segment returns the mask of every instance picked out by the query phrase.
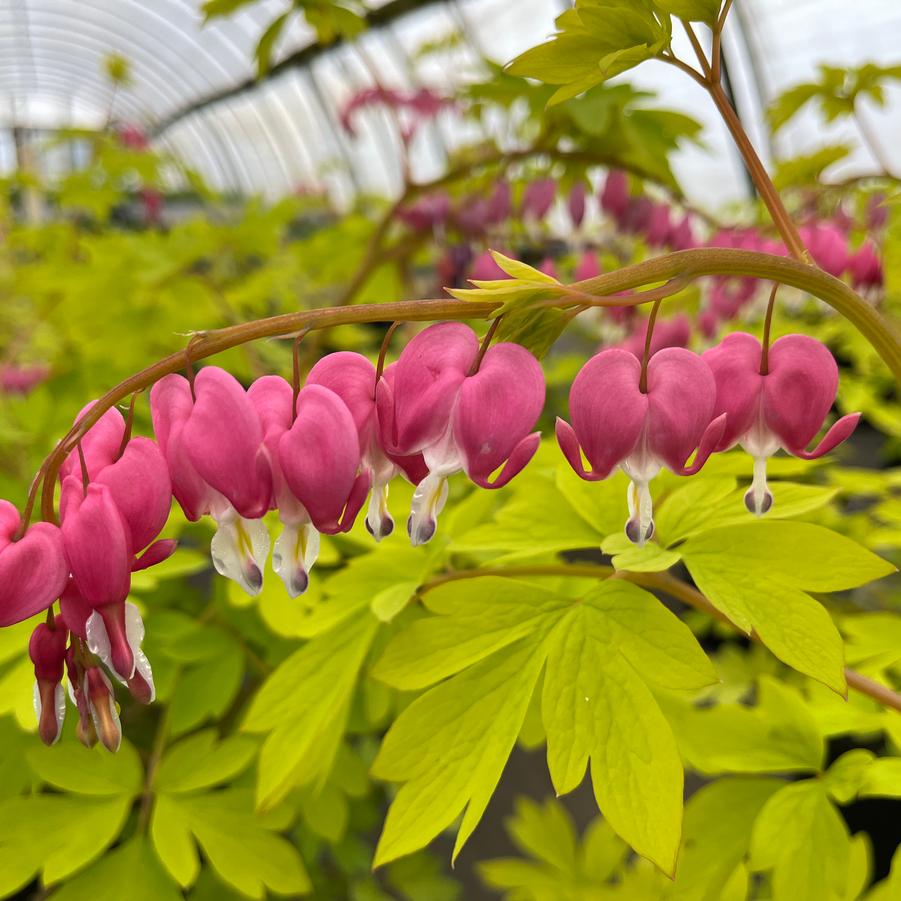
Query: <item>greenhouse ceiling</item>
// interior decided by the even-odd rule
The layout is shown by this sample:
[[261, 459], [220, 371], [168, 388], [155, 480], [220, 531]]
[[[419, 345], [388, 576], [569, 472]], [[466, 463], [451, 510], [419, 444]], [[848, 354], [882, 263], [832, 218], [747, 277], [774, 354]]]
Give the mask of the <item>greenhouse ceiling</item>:
[[[555, 0], [521, 0], [516, 5], [493, 0], [372, 0], [370, 31], [354, 43], [322, 48], [305, 22], [297, 18], [275, 46], [271, 72], [257, 80], [252, 54], [262, 32], [287, 6], [285, 0], [261, 0], [230, 16], [205, 23], [196, 0], [0, 0], [0, 170], [15, 168], [14, 128], [46, 147], [46, 135], [62, 128], [99, 128], [109, 120], [142, 126], [162, 149], [198, 171], [214, 189], [276, 197], [298, 189], [324, 189], [340, 204], [359, 192], [394, 193], [401, 178], [392, 163], [397, 136], [384, 111], [364, 111], [353, 138], [342, 130], [338, 113], [349, 98], [366, 86], [415, 87], [424, 85], [443, 90], [477, 72], [482, 55], [503, 63], [552, 32], [554, 17], [568, 4]], [[804, 112], [773, 141], [762, 121], [761, 112], [781, 91], [812, 76], [818, 64], [896, 63], [901, 6], [896, 0], [795, 0], [740, 0], [723, 44], [729, 77], [742, 118], [765, 158], [795, 155], [817, 147], [824, 139], [853, 142], [859, 149], [842, 164], [846, 173], [864, 171], [871, 162], [852, 129], [825, 128], [814, 111]], [[675, 158], [675, 169], [691, 199], [713, 208], [747, 194], [748, 184], [721, 124], [699, 88], [661, 64], [651, 64], [629, 75], [640, 87], [657, 92], [659, 104], [690, 113], [705, 124], [705, 145], [685, 147]], [[453, 148], [473, 135], [448, 111], [418, 136], [415, 177], [427, 178], [440, 172]], [[887, 148], [901, 146], [901, 124], [874, 107], [863, 111]], [[127, 59], [132, 73], [127, 85], [115, 87], [105, 74], [104, 62], [112, 53]], [[41, 151], [48, 172], [74, 165], [71, 155]], [[422, 46], [456, 34], [460, 39], [443, 51], [420, 55]]]

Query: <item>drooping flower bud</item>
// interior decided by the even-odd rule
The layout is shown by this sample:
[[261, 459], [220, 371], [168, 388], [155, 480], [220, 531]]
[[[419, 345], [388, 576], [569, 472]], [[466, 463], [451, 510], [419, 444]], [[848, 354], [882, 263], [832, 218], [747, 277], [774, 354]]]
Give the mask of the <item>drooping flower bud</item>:
[[69, 633], [64, 618], [56, 615], [52, 624], [40, 622], [33, 632], [29, 642], [29, 655], [35, 669], [34, 705], [38, 724], [38, 733], [43, 743], [49, 746], [55, 744], [61, 733], [65, 715], [65, 695], [62, 685], [63, 672]]
[[592, 250], [586, 250], [581, 256], [574, 270], [574, 279], [577, 281], [582, 281], [594, 278], [601, 275], [602, 271], [599, 259], [597, 253]]
[[30, 526], [21, 538], [16, 537], [22, 522], [18, 511], [9, 501], [0, 500], [0, 628], [25, 620], [49, 607], [59, 596], [66, 584], [68, 570], [62, 534], [58, 528], [48, 523], [36, 523]]
[[95, 666], [88, 666], [85, 671], [83, 692], [86, 697], [95, 733], [106, 749], [112, 753], [117, 752], [121, 744], [122, 732], [120, 720], [111, 683], [103, 670]]
[[848, 273], [855, 289], [865, 291], [882, 288], [884, 281], [883, 267], [872, 241], [867, 240], [861, 246], [848, 260]]
[[[627, 496], [630, 514], [625, 530], [629, 539], [640, 546], [653, 535], [654, 527], [649, 481], [664, 467], [680, 475], [697, 473], [706, 461], [725, 428], [724, 416], [713, 420], [716, 387], [711, 373], [700, 357], [683, 348], [665, 348], [649, 358], [646, 391], [641, 388], [641, 363], [633, 353], [617, 348], [602, 351], [587, 362], [572, 384], [569, 401], [572, 426], [558, 417], [556, 428], [558, 443], [576, 474], [589, 481], [605, 479], [618, 464], [632, 481]], [[697, 448], [695, 462], [688, 467], [687, 460]], [[584, 470], [581, 453], [588, 459], [590, 470]]]
[[527, 185], [522, 196], [521, 213], [524, 219], [541, 220], [547, 215], [555, 199], [557, 186], [556, 181], [552, 178], [543, 178], [532, 181]]
[[480, 281], [501, 280], [509, 277], [498, 265], [494, 259], [490, 251], [486, 250], [477, 256], [471, 265], [469, 273], [469, 279], [476, 281]]
[[573, 185], [568, 198], [567, 207], [571, 222], [575, 229], [579, 229], [584, 219], [586, 208], [587, 189], [584, 181], [580, 180]]
[[499, 225], [507, 221], [512, 213], [512, 191], [508, 182], [502, 180], [497, 182], [489, 198], [487, 208], [486, 225], [491, 226]]
[[814, 260], [822, 269], [833, 276], [838, 277], [844, 272], [848, 264], [848, 253], [846, 236], [836, 226], [827, 224], [803, 225], [799, 230], [802, 239]]
[[655, 204], [651, 209], [646, 227], [645, 236], [648, 245], [653, 248], [661, 248], [669, 244], [671, 236], [672, 227], [669, 207], [663, 204]]
[[822, 343], [804, 335], [788, 335], [780, 338], [769, 347], [767, 373], [761, 374], [762, 346], [753, 335], [737, 332], [729, 335], [717, 346], [706, 351], [703, 357], [714, 376], [717, 390], [715, 407], [717, 414], [726, 413], [726, 427], [715, 448], [722, 451], [739, 443], [754, 459], [754, 479], [745, 499], [747, 508], [759, 516], [771, 507], [773, 499], [766, 482], [766, 460], [780, 448], [801, 459], [814, 459], [827, 453], [850, 436], [859, 421], [860, 413], [846, 415], [835, 423], [812, 451], [805, 449], [819, 431], [835, 399], [838, 385], [838, 368], [832, 355]]
[[602, 210], [619, 222], [625, 216], [630, 198], [627, 174], [620, 170], [611, 170], [608, 174], [601, 192], [600, 201]]
[[[691, 336], [691, 323], [687, 315], [680, 313], [666, 319], [658, 319], [651, 336], [650, 351], [651, 356], [666, 347], [687, 347]], [[636, 356], [639, 360], [643, 359], [647, 335], [648, 320], [644, 319], [630, 336], [618, 345]]]
[[[470, 327], [456, 323], [439, 323], [424, 330], [407, 345], [389, 374], [380, 381], [376, 395], [381, 444], [393, 454], [408, 455], [422, 453], [429, 474], [416, 486], [408, 528], [413, 545], [423, 544], [432, 537], [447, 496], [447, 476], [462, 469], [480, 487], [497, 488], [505, 484], [523, 468], [538, 448], [540, 433], [529, 434], [543, 408], [545, 389], [542, 371], [534, 356], [517, 344], [501, 343], [488, 349], [477, 371], [472, 371], [479, 352], [479, 341]], [[493, 481], [490, 475], [503, 466]]]

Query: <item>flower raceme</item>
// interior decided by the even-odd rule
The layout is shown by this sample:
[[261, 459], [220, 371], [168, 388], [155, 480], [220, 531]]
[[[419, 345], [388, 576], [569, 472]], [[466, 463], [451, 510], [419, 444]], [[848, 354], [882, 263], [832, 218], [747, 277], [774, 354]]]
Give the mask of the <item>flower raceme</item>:
[[[389, 482], [398, 475], [416, 485], [407, 528], [414, 546], [431, 540], [447, 496], [447, 477], [461, 470], [479, 487], [500, 488], [518, 474], [534, 455], [541, 435], [533, 430], [545, 400], [545, 383], [539, 362], [519, 344], [481, 345], [472, 329], [460, 323], [438, 323], [419, 332], [378, 378], [372, 362], [357, 353], [335, 352], [315, 363], [302, 389], [277, 376], [260, 377], [247, 390], [223, 369], [206, 367], [191, 381], [177, 374], [164, 377], [150, 392], [156, 440], [135, 436], [117, 409], [105, 412], [60, 467], [60, 527], [40, 522], [24, 530], [17, 509], [0, 500], [0, 627], [22, 621], [61, 603], [34, 631], [28, 648], [36, 676], [35, 700], [39, 737], [50, 745], [58, 739], [65, 714], [64, 672], [78, 717], [77, 734], [83, 742], [117, 749], [122, 734], [109, 672], [142, 703], [154, 700], [153, 676], [141, 647], [145, 629], [138, 609], [128, 601], [132, 572], [162, 562], [174, 549], [174, 541], [158, 539], [175, 497], [190, 521], [210, 514], [218, 525], [211, 549], [215, 568], [255, 595], [261, 587], [270, 538], [263, 516], [276, 509], [284, 528], [273, 549], [273, 567], [293, 597], [306, 590], [321, 535], [348, 531], [370, 495], [365, 525], [377, 542], [394, 532], [387, 504]], [[647, 361], [636, 339], [626, 346], [602, 350], [586, 363], [573, 382], [569, 399], [571, 424], [557, 419], [556, 438], [569, 464], [584, 480], [603, 480], [618, 466], [629, 476], [627, 536], [640, 546], [654, 535], [650, 482], [663, 467], [683, 476], [698, 472], [712, 453], [740, 444], [754, 457], [754, 478], [744, 502], [758, 516], [773, 504], [766, 482], [766, 459], [780, 448], [807, 460], [828, 452], [852, 433], [860, 414], [841, 417], [812, 451], [806, 448], [822, 426], [836, 396], [839, 369], [825, 345], [799, 334], [782, 337], [765, 352], [753, 336], [737, 332], [701, 356], [681, 347], [655, 347], [684, 338], [685, 322], [676, 317], [677, 338], [653, 334]]]
[[426, 544], [436, 532], [437, 518], [447, 499], [447, 476], [462, 470], [479, 487], [500, 488], [521, 471], [537, 450], [541, 433], [531, 432], [543, 407], [545, 395], [544, 376], [536, 359], [520, 345], [502, 342], [489, 348], [480, 361], [479, 339], [468, 326], [457, 323], [440, 323], [427, 328], [410, 341], [395, 364], [387, 369], [377, 386], [376, 399], [381, 446], [393, 456], [422, 455], [428, 474], [416, 486], [407, 530], [414, 545]]
[[796, 457], [813, 459], [826, 454], [850, 436], [860, 419], [859, 412], [839, 418], [811, 452], [805, 449], [819, 431], [835, 399], [838, 385], [838, 368], [832, 355], [823, 344], [807, 336], [795, 334], [781, 337], [769, 348], [764, 367], [762, 345], [750, 334], [738, 332], [729, 335], [717, 346], [705, 352], [703, 358], [713, 374], [716, 384], [716, 413], [726, 415], [726, 427], [719, 439], [716, 450], [725, 450], [739, 443], [754, 459], [753, 481], [744, 499], [749, 510], [759, 516], [769, 510], [774, 500], [766, 482], [766, 460], [780, 448]]
[[[568, 399], [572, 425], [558, 417], [556, 427], [557, 440], [568, 462], [581, 478], [591, 481], [607, 478], [618, 464], [631, 480], [627, 496], [629, 515], [625, 530], [629, 539], [640, 546], [653, 536], [654, 526], [649, 482], [664, 466], [677, 474], [689, 475], [700, 471], [725, 429], [725, 416], [713, 417], [717, 389], [712, 373], [700, 357], [684, 348], [666, 348], [651, 356], [646, 369], [646, 385], [642, 384], [642, 363], [630, 351], [616, 348], [602, 351], [590, 359], [576, 376]], [[695, 462], [688, 467], [687, 460], [697, 448]], [[589, 470], [583, 466], [582, 452], [588, 460]]]

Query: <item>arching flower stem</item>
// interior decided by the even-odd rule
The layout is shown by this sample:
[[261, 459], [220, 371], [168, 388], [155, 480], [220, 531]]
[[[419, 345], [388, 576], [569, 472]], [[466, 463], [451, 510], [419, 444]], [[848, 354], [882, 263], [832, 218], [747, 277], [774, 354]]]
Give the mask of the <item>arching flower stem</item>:
[[[675, 279], [689, 280], [712, 275], [750, 276], [773, 281], [806, 291], [836, 309], [864, 335], [897, 378], [901, 382], [901, 335], [881, 314], [843, 282], [810, 265], [779, 256], [731, 248], [706, 248], [681, 251], [657, 257], [571, 285], [579, 295], [570, 302], [557, 298], [556, 305], [563, 308], [613, 305], [624, 300], [614, 294]], [[499, 299], [470, 301], [447, 298], [317, 309], [284, 314], [196, 334], [186, 349], [173, 353], [124, 380], [101, 397], [59, 442], [45, 461], [41, 509], [42, 519], [54, 523], [54, 488], [61, 464], [76, 442], [111, 407], [138, 390], [147, 388], [166, 375], [184, 370], [186, 361], [201, 360], [250, 341], [293, 334], [302, 329], [316, 330], [347, 324], [400, 321], [425, 322], [487, 318], [503, 304]], [[650, 291], [635, 296], [630, 305], [656, 300]]]

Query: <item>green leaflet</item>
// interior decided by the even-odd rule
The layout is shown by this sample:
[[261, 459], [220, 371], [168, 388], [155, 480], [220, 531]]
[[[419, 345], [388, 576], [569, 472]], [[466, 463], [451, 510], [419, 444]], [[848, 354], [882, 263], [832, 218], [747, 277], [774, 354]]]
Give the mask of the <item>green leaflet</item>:
[[157, 854], [174, 879], [184, 887], [191, 886], [198, 876], [200, 864], [195, 843], [200, 846], [212, 867], [223, 880], [251, 898], [264, 899], [268, 890], [280, 894], [301, 894], [309, 890], [310, 883], [297, 851], [277, 833], [289, 824], [282, 821], [272, 821], [254, 812], [252, 792], [231, 789], [207, 794], [160, 794], [154, 812], [151, 832]]
[[688, 901], [718, 901], [725, 885], [747, 854], [755, 819], [766, 802], [784, 784], [780, 780], [765, 778], [725, 778], [704, 787], [693, 796], [686, 806], [684, 828], [685, 839], [677, 870], [674, 897]]
[[860, 777], [860, 794], [864, 796], [901, 798], [901, 757], [874, 759]]
[[771, 677], [762, 677], [759, 682], [758, 704], [752, 708], [736, 703], [700, 708], [679, 699], [663, 698], [664, 709], [676, 732], [683, 757], [692, 768], [707, 774], [732, 773], [771, 773], [820, 771], [826, 750], [824, 739], [806, 705], [797, 693]]
[[571, 818], [565, 807], [557, 800], [549, 799], [541, 805], [527, 798], [517, 798], [514, 815], [504, 823], [513, 842], [529, 859], [510, 858], [486, 861], [477, 865], [482, 881], [495, 888], [510, 891], [510, 897], [521, 897], [543, 901], [558, 901], [564, 899], [590, 898], [619, 866], [627, 852], [627, 847], [601, 818], [595, 819], [586, 830], [580, 842]]
[[528, 50], [511, 62], [506, 70], [512, 74], [536, 78], [546, 83], [560, 86], [551, 99], [551, 105], [567, 100], [653, 57], [668, 47], [671, 39], [671, 23], [667, 13], [655, 10], [653, 5], [645, 0], [584, 0], [557, 18], [558, 33], [548, 42]]
[[374, 858], [376, 867], [423, 847], [466, 809], [454, 849], [454, 858], [482, 816], [519, 732], [542, 662], [539, 651], [542, 636], [528, 636], [426, 693], [407, 708], [390, 728], [371, 772], [378, 778], [404, 782], [389, 810]]
[[682, 556], [701, 592], [738, 627], [748, 632], [754, 629], [764, 643], [783, 661], [844, 695], [845, 687], [841, 638], [826, 610], [801, 589], [832, 592], [857, 586], [891, 573], [894, 567], [850, 539], [824, 528], [810, 523], [767, 521], [726, 527], [690, 537], [681, 548]]
[[545, 672], [541, 706], [551, 775], [558, 792], [572, 791], [582, 780], [590, 758], [598, 804], [615, 829], [634, 847], [670, 873], [673, 869], [681, 821], [681, 765], [673, 736], [646, 682], [682, 689], [702, 687], [716, 678], [712, 667], [687, 628], [649, 594], [631, 584], [611, 579], [576, 599], [514, 580], [489, 577], [445, 584], [426, 594], [426, 603], [438, 616], [414, 623], [392, 640], [373, 674], [400, 688], [421, 687], [451, 676], [421, 696], [400, 715], [386, 737], [372, 772], [376, 777], [404, 783], [389, 813], [376, 856], [377, 865], [422, 847], [466, 810], [455, 848], [456, 855], [482, 815], [522, 724], [543, 664]]
[[751, 870], [772, 870], [772, 901], [840, 901], [845, 897], [850, 858], [850, 837], [843, 819], [830, 801], [823, 786], [815, 779], [785, 786], [768, 799], [754, 825], [750, 851]]
[[113, 756], [99, 746], [90, 750], [75, 742], [65, 742], [50, 748], [33, 744], [26, 755], [29, 766], [38, 778], [56, 789], [77, 794], [97, 796], [133, 796], [141, 791], [144, 771], [135, 748], [127, 740], [123, 742], [118, 752]]
[[268, 678], [256, 695], [243, 725], [245, 731], [267, 733], [260, 755], [256, 802], [263, 808], [278, 803], [293, 786], [325, 781], [333, 763], [344, 729], [358, 674], [378, 627], [377, 620], [367, 614], [343, 623], [313, 639], [283, 662]]
[[721, 0], [654, 0], [654, 5], [665, 12], [684, 20], [703, 22], [708, 25], [714, 25], [720, 12]]
[[40, 872], [45, 885], [56, 883], [81, 869], [101, 855], [119, 834], [131, 807], [132, 797], [123, 795], [95, 800], [50, 794], [10, 799], [0, 804], [0, 894], [10, 894], [28, 883]]
[[256, 752], [256, 743], [250, 739], [242, 736], [232, 736], [219, 742], [214, 730], [205, 730], [183, 740], [168, 750], [160, 764], [155, 777], [154, 786], [157, 791], [172, 794], [186, 793], [208, 788], [232, 780], [249, 766]]
[[107, 854], [95, 864], [69, 881], [52, 896], [60, 901], [119, 901], [124, 898], [134, 901], [178, 901], [183, 897], [162, 866], [145, 839], [136, 837]]
[[589, 757], [596, 800], [608, 821], [638, 852], [652, 860], [671, 875], [674, 871], [681, 830], [682, 806], [682, 768], [673, 734], [641, 677], [618, 652], [605, 631], [603, 619], [588, 605], [576, 609], [560, 623], [549, 643], [542, 708], [547, 737], [549, 770], [558, 793], [574, 790], [582, 780]]

